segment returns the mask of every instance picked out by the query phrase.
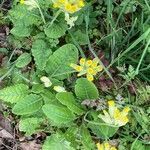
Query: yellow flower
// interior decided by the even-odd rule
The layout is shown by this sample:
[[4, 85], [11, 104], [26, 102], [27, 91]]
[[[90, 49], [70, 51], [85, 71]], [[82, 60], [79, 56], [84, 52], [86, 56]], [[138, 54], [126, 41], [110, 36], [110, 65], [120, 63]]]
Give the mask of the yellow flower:
[[25, 0], [20, 0], [20, 4], [24, 4]]
[[59, 3], [54, 3], [53, 6], [55, 8], [59, 8], [60, 4], [59, 6]]
[[103, 142], [102, 144], [98, 143], [95, 145], [97, 145], [97, 149], [100, 150], [118, 150], [113, 146], [111, 145], [107, 142]]
[[65, 3], [65, 0], [59, 0], [59, 3]]
[[91, 68], [88, 68], [87, 71], [88, 74], [95, 74], [96, 71]]
[[70, 66], [76, 70], [76, 71], [81, 72], [83, 69], [83, 67], [75, 64], [70, 64]]
[[111, 106], [115, 106], [115, 102], [113, 100], [109, 100], [111, 101], [108, 101], [108, 105]]
[[87, 74], [87, 78], [89, 81], [93, 81], [94, 79], [92, 75]]
[[92, 60], [86, 60], [85, 58], [81, 58], [79, 62], [79, 65], [74, 64], [70, 64], [70, 66], [76, 70], [78, 72], [79, 72], [77, 76], [79, 76], [86, 75], [86, 76], [89, 81], [93, 81], [94, 80], [94, 76], [99, 72], [102, 70], [102, 66], [98, 65], [98, 59], [96, 58]]
[[86, 63], [87, 66], [91, 66], [93, 62], [92, 60], [87, 60]]
[[84, 5], [85, 5], [83, 0], [79, 0], [79, 2], [77, 3], [79, 7], [84, 7]]
[[85, 58], [81, 58], [80, 61], [80, 65], [84, 65], [86, 61], [86, 59]]
[[84, 7], [84, 0], [75, 0], [77, 1], [71, 0], [53, 0], [53, 7], [55, 8], [59, 8], [63, 10], [64, 12], [73, 13], [77, 12], [78, 11], [83, 7]]
[[125, 107], [121, 112], [117, 107], [116, 105], [115, 107], [115, 102], [111, 100], [112, 101], [108, 101], [108, 107], [109, 105], [108, 112], [105, 110], [103, 111], [104, 115], [101, 115], [100, 113], [99, 118], [100, 118], [106, 123], [111, 125], [115, 125], [121, 127], [119, 126], [124, 126], [125, 124], [129, 122], [128, 115], [128, 114], [130, 110], [130, 109], [129, 107]]

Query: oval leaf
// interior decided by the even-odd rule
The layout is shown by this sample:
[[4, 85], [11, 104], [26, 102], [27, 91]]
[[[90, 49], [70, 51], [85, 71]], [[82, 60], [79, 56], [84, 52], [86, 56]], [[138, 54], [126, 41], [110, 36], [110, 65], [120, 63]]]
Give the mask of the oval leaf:
[[1, 99], [7, 102], [14, 103], [15, 103], [21, 100], [27, 95], [29, 91], [28, 90], [28, 86], [23, 84], [19, 84], [12, 86], [4, 88], [5, 89], [0, 90], [0, 99]]
[[65, 138], [58, 134], [54, 134], [49, 137], [47, 137], [42, 148], [42, 150], [76, 150], [70, 146], [70, 141], [69, 143], [66, 139], [65, 141]]
[[44, 70], [45, 67], [48, 59], [51, 53], [51, 49], [47, 46], [46, 42], [42, 40], [37, 40], [33, 43], [32, 48], [32, 54], [34, 57], [35, 62], [38, 69], [43, 70]]
[[80, 135], [81, 133], [81, 141], [83, 145], [84, 149], [89, 150], [93, 150], [93, 149], [95, 145], [89, 132], [86, 126], [83, 124], [80, 129], [81, 131]]
[[99, 137], [103, 139], [108, 139], [114, 135], [118, 130], [118, 127], [114, 127], [107, 125], [95, 125], [94, 123], [98, 123], [97, 124], [102, 122], [96, 122], [95, 120], [93, 124], [92, 123], [92, 122], [88, 124], [88, 126], [92, 131], [94, 134], [95, 134]]
[[72, 44], [67, 44], [61, 47], [52, 54], [54, 55], [51, 55], [48, 61], [45, 69], [48, 74], [52, 77], [54, 77], [60, 79], [64, 79], [68, 77], [67, 75], [69, 75], [71, 73], [72, 69], [70, 66], [71, 63], [76, 63], [78, 59], [78, 49]]
[[29, 136], [37, 132], [40, 127], [41, 124], [43, 120], [42, 118], [38, 118], [33, 117], [29, 118], [21, 119], [19, 122], [19, 130], [27, 133], [25, 134]]
[[46, 29], [45, 27], [45, 31], [44, 29], [46, 35], [50, 38], [56, 39], [64, 35], [67, 29], [67, 27], [66, 23], [61, 21], [62, 22], [58, 22], [51, 24], [53, 25], [50, 24]]
[[44, 105], [42, 109], [43, 109], [43, 111], [48, 118], [55, 124], [59, 125], [66, 124], [71, 122], [75, 119], [75, 115], [67, 108], [63, 106], [51, 104], [46, 104], [48, 105]]
[[22, 68], [29, 64], [31, 60], [31, 55], [28, 53], [23, 53], [23, 54], [19, 56], [16, 62], [16, 67], [21, 68]]
[[57, 94], [56, 97], [63, 105], [67, 106], [68, 110], [69, 109], [74, 113], [78, 114], [79, 115], [83, 114], [83, 112], [84, 112], [80, 106], [76, 101], [72, 93], [68, 92], [61, 92]]
[[13, 108], [12, 112], [15, 114], [19, 115], [23, 115], [32, 114], [36, 112], [41, 108], [43, 103], [41, 97], [35, 94], [31, 94], [29, 95], [28, 95], [23, 99], [16, 104]]
[[97, 99], [99, 96], [98, 90], [94, 84], [95, 83], [93, 83], [89, 81], [85, 78], [81, 78], [76, 81], [75, 89], [75, 93], [79, 99], [80, 98], [82, 100], [89, 99], [87, 100]]

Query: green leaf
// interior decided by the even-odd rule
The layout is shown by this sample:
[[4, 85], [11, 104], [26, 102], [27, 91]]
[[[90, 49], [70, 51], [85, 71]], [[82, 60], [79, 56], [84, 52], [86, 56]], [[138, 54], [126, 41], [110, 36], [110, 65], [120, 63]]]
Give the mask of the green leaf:
[[42, 148], [42, 150], [76, 150], [74, 148], [70, 146], [70, 142], [69, 142], [59, 135], [58, 134], [54, 134], [49, 137], [47, 137]]
[[32, 87], [32, 88], [31, 92], [35, 94], [39, 94], [43, 92], [45, 87], [44, 86], [43, 84], [34, 84]]
[[81, 136], [81, 141], [83, 145], [84, 149], [89, 150], [93, 150], [95, 146], [95, 145], [88, 130], [84, 124], [81, 126], [81, 134], [80, 132]]
[[41, 108], [43, 103], [41, 97], [35, 94], [31, 94], [29, 95], [28, 95], [23, 99], [20, 101], [13, 107], [12, 112], [15, 114], [19, 115], [23, 115], [32, 114], [36, 112]]
[[79, 142], [75, 139], [77, 139], [79, 134], [79, 130], [78, 126], [72, 126], [68, 128], [66, 132], [65, 132], [63, 136], [64, 136], [67, 141], [71, 142], [71, 146], [76, 147], [77, 147], [78, 143]]
[[16, 67], [21, 68], [25, 67], [27, 65], [31, 62], [31, 55], [28, 53], [22, 53], [24, 54], [20, 55], [16, 61]]
[[59, 125], [66, 124], [66, 125], [73, 121], [75, 119], [75, 115], [67, 108], [62, 105], [61, 107], [61, 105], [47, 104], [48, 105], [44, 105], [42, 109], [43, 109], [43, 111], [45, 114], [52, 122], [53, 123], [57, 125]]
[[26, 27], [36, 24], [38, 24], [39, 20], [41, 20], [40, 14], [39, 16], [38, 13], [39, 13], [38, 10], [34, 10], [34, 12], [32, 9], [32, 12], [27, 9], [29, 8], [25, 5], [16, 5], [16, 6], [12, 8], [9, 12], [9, 17], [13, 23], [14, 24], [16, 25], [22, 23], [23, 26]]
[[20, 24], [17, 24], [12, 28], [10, 32], [11, 32], [11, 34], [15, 35], [13, 36], [22, 37], [26, 37], [30, 36], [31, 31], [32, 31], [30, 27], [25, 27], [22, 23], [18, 23]]
[[94, 121], [92, 124], [92, 122], [88, 124], [88, 126], [92, 131], [92, 132], [98, 136], [99, 137], [103, 139], [108, 139], [114, 135], [118, 130], [118, 127], [114, 127], [106, 125], [102, 125], [103, 123], [98, 121]]
[[51, 93], [49, 90], [45, 89], [44, 90], [41, 94], [41, 95], [43, 99], [45, 104], [50, 104], [54, 102], [54, 101], [58, 101], [57, 100], [55, 96], [55, 94]]
[[0, 48], [0, 53], [7, 54], [8, 52], [9, 51], [5, 48]]
[[142, 143], [141, 141], [136, 139], [132, 144], [131, 146], [131, 150], [146, 150], [146, 148]]
[[48, 61], [45, 69], [48, 74], [50, 74], [51, 77], [54, 77], [58, 79], [62, 79], [62, 80], [68, 77], [67, 75], [69, 75], [71, 73], [72, 69], [70, 66], [71, 63], [76, 63], [78, 59], [78, 49], [72, 44], [67, 44], [61, 47], [52, 54], [54, 55], [51, 55]]
[[46, 35], [50, 38], [56, 39], [64, 35], [67, 29], [67, 27], [66, 22], [58, 21], [60, 22], [56, 22], [55, 24], [55, 21], [52, 25], [50, 24], [46, 29], [45, 27], [45, 31], [44, 29]]
[[[88, 44], [87, 39], [87, 35], [80, 30], [76, 30], [78, 31], [72, 33], [72, 35], [75, 41], [80, 45], [84, 45]], [[72, 41], [73, 43], [73, 39], [70, 37], [68, 37], [68, 41]]]
[[29, 91], [28, 90], [28, 86], [23, 84], [19, 84], [12, 86], [4, 88], [5, 89], [0, 90], [0, 99], [2, 99], [4, 101], [12, 103], [15, 103], [21, 100], [27, 95]]
[[81, 107], [76, 101], [72, 93], [70, 92], [60, 92], [62, 93], [58, 93], [56, 96], [56, 97], [63, 105], [68, 106], [66, 107], [72, 111], [72, 112], [77, 114], [80, 115], [84, 113], [84, 112]]
[[33, 117], [29, 118], [21, 119], [19, 122], [19, 130], [23, 132], [26, 132], [26, 135], [29, 136], [37, 132], [40, 128], [40, 124], [42, 123], [43, 119], [41, 118], [36, 118]]
[[51, 53], [52, 53], [50, 48], [48, 46], [45, 41], [41, 40], [37, 40], [33, 43], [32, 47], [31, 52], [32, 50], [32, 54], [34, 57], [35, 63], [38, 69], [40, 70], [44, 70], [45, 67], [48, 59]]
[[99, 96], [98, 90], [94, 84], [94, 83], [91, 82], [84, 78], [81, 78], [76, 81], [75, 89], [75, 93], [79, 99], [80, 98], [82, 100], [89, 99], [87, 100], [97, 99]]

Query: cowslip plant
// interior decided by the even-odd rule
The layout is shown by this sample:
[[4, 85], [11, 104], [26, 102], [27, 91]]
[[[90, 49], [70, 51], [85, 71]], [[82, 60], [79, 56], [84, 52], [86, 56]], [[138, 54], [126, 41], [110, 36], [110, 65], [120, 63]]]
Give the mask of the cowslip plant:
[[[129, 24], [122, 30], [118, 30], [114, 25], [116, 15], [110, 15], [118, 1], [113, 5], [114, 1], [70, 0], [19, 0], [15, 0], [12, 8], [8, 13], [8, 18], [12, 22], [10, 33], [11, 38], [10, 42], [11, 48], [15, 48], [6, 64], [8, 72], [1, 78], [8, 86], [0, 90], [0, 99], [2, 100], [12, 108], [12, 113], [20, 118], [16, 122], [19, 126], [19, 130], [27, 136], [30, 136], [39, 132], [44, 132], [47, 136], [43, 143], [42, 150], [107, 150], [125, 150], [118, 147], [124, 142], [128, 144], [127, 139], [131, 140], [129, 143], [133, 142], [139, 131], [148, 134], [149, 118], [145, 111], [134, 111], [132, 104], [132, 96], [128, 99], [124, 90], [121, 91], [121, 99], [124, 102], [117, 102], [116, 95], [120, 94], [120, 88], [117, 92], [114, 88], [104, 93], [100, 90], [99, 83], [102, 77], [104, 85], [110, 73], [115, 73], [115, 69], [108, 69], [114, 63], [113, 60], [119, 50], [124, 51], [121, 46], [117, 47], [123, 39], [119, 35], [124, 35], [128, 33], [126, 29], [130, 26]], [[111, 46], [112, 61], [107, 67], [107, 60], [109, 57], [108, 51]], [[129, 33], [133, 36], [127, 43], [135, 39], [134, 31], [137, 26], [136, 24]], [[120, 143], [115, 146], [108, 141], [117, 138]], [[101, 49], [106, 50], [106, 55], [101, 57], [99, 53]], [[135, 117], [131, 116], [130, 121], [128, 115], [131, 108]], [[105, 8], [101, 13], [97, 9], [97, 5]], [[108, 101], [108, 108], [107, 110], [107, 99], [114, 99], [114, 101]], [[118, 26], [123, 17], [118, 18]], [[145, 93], [147, 99], [148, 97], [148, 87]], [[105, 21], [99, 24], [99, 20], [103, 20], [104, 17]], [[127, 135], [134, 130], [133, 135]], [[122, 61], [118, 60], [118, 64], [121, 65]], [[98, 105], [103, 107], [98, 110]], [[135, 41], [129, 50], [133, 48]], [[117, 50], [114, 56], [113, 50]], [[141, 97], [136, 97], [138, 101]], [[125, 47], [125, 41], [122, 46]], [[131, 107], [125, 107], [130, 104]], [[104, 77], [100, 75], [104, 73]], [[94, 31], [94, 34], [89, 32]], [[11, 53], [8, 49], [8, 54]], [[139, 124], [137, 128], [136, 124]]]
[[129, 111], [130, 111], [130, 108], [129, 107], [125, 107], [121, 112], [115, 105], [115, 102], [111, 100], [112, 101], [108, 101], [109, 109], [108, 107], [108, 112], [105, 110], [103, 110], [104, 115], [101, 115], [100, 113], [99, 118], [101, 118], [105, 123], [118, 126], [122, 126], [126, 124], [128, 121], [129, 123], [129, 120], [127, 116]]

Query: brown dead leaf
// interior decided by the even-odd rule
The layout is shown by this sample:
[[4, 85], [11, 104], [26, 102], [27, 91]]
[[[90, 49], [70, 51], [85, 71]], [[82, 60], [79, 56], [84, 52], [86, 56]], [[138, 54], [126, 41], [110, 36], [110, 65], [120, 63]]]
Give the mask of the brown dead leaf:
[[[11, 134], [13, 134], [13, 129], [11, 124], [12, 120], [13, 119], [7, 118], [6, 119], [3, 115], [3, 114], [0, 113], [0, 126], [3, 130], [4, 129]], [[1, 106], [2, 108], [0, 109], [4, 109], [3, 106]]]
[[41, 145], [36, 143], [36, 140], [34, 140], [32, 141], [20, 143], [20, 148], [23, 150], [41, 150]]
[[13, 139], [14, 137], [8, 132], [4, 129], [2, 128], [0, 128], [0, 138], [6, 138]]

